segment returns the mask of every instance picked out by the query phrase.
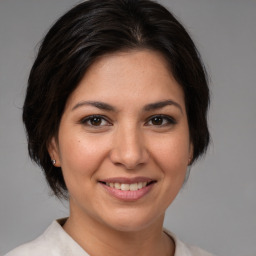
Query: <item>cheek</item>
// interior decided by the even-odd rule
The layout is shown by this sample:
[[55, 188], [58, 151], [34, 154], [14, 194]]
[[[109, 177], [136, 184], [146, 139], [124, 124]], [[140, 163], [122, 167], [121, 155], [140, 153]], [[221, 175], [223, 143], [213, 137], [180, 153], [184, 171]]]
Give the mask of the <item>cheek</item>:
[[189, 139], [185, 137], [187, 137], [188, 136], [181, 137], [183, 136], [172, 138], [172, 136], [167, 136], [160, 139], [158, 139], [157, 143], [154, 143], [155, 152], [158, 156], [170, 161], [174, 163], [175, 162], [183, 162], [188, 160], [189, 152]]
[[94, 138], [86, 138], [82, 135], [78, 136], [66, 137], [62, 144], [60, 144], [60, 148], [61, 162], [63, 173], [66, 183], [70, 183], [71, 181], [78, 182], [82, 182], [83, 177], [93, 176], [97, 169], [100, 165], [104, 158], [106, 146], [104, 146], [104, 143], [99, 141]]
[[178, 180], [183, 182], [186, 172], [188, 163], [189, 155], [189, 140], [187, 136], [182, 136], [174, 139], [170, 136], [162, 139], [155, 143], [153, 157], [154, 155], [154, 160], [160, 167], [164, 176], [170, 176], [173, 181]]

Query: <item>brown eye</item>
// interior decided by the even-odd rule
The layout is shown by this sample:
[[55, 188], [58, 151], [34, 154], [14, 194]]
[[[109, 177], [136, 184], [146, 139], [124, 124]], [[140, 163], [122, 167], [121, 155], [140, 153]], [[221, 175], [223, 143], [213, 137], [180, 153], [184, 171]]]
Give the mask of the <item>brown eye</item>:
[[94, 117], [89, 120], [89, 121], [91, 125], [96, 126], [100, 126], [102, 122], [102, 118], [100, 117]]
[[163, 118], [161, 117], [154, 117], [154, 119], [153, 117], [151, 121], [153, 125], [162, 125], [163, 123]]
[[177, 123], [175, 119], [173, 117], [165, 115], [157, 115], [150, 117], [150, 119], [146, 122], [146, 126], [158, 126], [162, 127], [176, 124]]
[[91, 115], [93, 116], [89, 116], [81, 120], [80, 123], [85, 126], [94, 127], [99, 127], [99, 128], [104, 126], [108, 126], [112, 124], [103, 117], [104, 116], [96, 115]]

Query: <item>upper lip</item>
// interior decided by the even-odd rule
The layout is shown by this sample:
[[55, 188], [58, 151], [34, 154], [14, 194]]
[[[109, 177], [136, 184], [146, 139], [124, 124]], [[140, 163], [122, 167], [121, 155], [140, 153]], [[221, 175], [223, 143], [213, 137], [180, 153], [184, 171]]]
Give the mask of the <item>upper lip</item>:
[[148, 183], [156, 180], [146, 177], [135, 177], [131, 178], [125, 177], [112, 177], [114, 178], [110, 178], [99, 180], [100, 182], [109, 183], [115, 183], [130, 184], [142, 182], [146, 182]]

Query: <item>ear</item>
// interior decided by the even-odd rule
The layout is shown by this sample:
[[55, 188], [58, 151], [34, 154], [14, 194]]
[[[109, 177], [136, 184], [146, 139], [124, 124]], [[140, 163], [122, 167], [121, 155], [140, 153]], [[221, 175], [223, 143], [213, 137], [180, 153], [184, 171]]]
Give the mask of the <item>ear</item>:
[[59, 147], [57, 141], [55, 137], [51, 137], [53, 138], [51, 139], [49, 144], [47, 148], [48, 150], [48, 152], [52, 161], [55, 160], [53, 164], [54, 164], [55, 167], [60, 167], [61, 165], [60, 156]]

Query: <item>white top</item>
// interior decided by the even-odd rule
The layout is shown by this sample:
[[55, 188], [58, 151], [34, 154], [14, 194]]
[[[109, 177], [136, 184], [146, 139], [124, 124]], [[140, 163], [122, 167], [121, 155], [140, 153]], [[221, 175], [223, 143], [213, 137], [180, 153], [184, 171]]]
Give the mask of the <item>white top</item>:
[[[8, 253], [4, 256], [63, 256], [90, 256], [65, 232], [61, 225], [65, 220], [61, 219], [63, 220], [53, 221], [52, 223], [46, 230], [43, 234], [36, 239], [30, 242], [20, 246]], [[165, 231], [170, 237], [172, 237], [175, 243], [175, 256], [214, 256], [211, 254], [206, 252], [199, 248], [187, 245], [182, 242], [175, 237], [171, 232]]]

